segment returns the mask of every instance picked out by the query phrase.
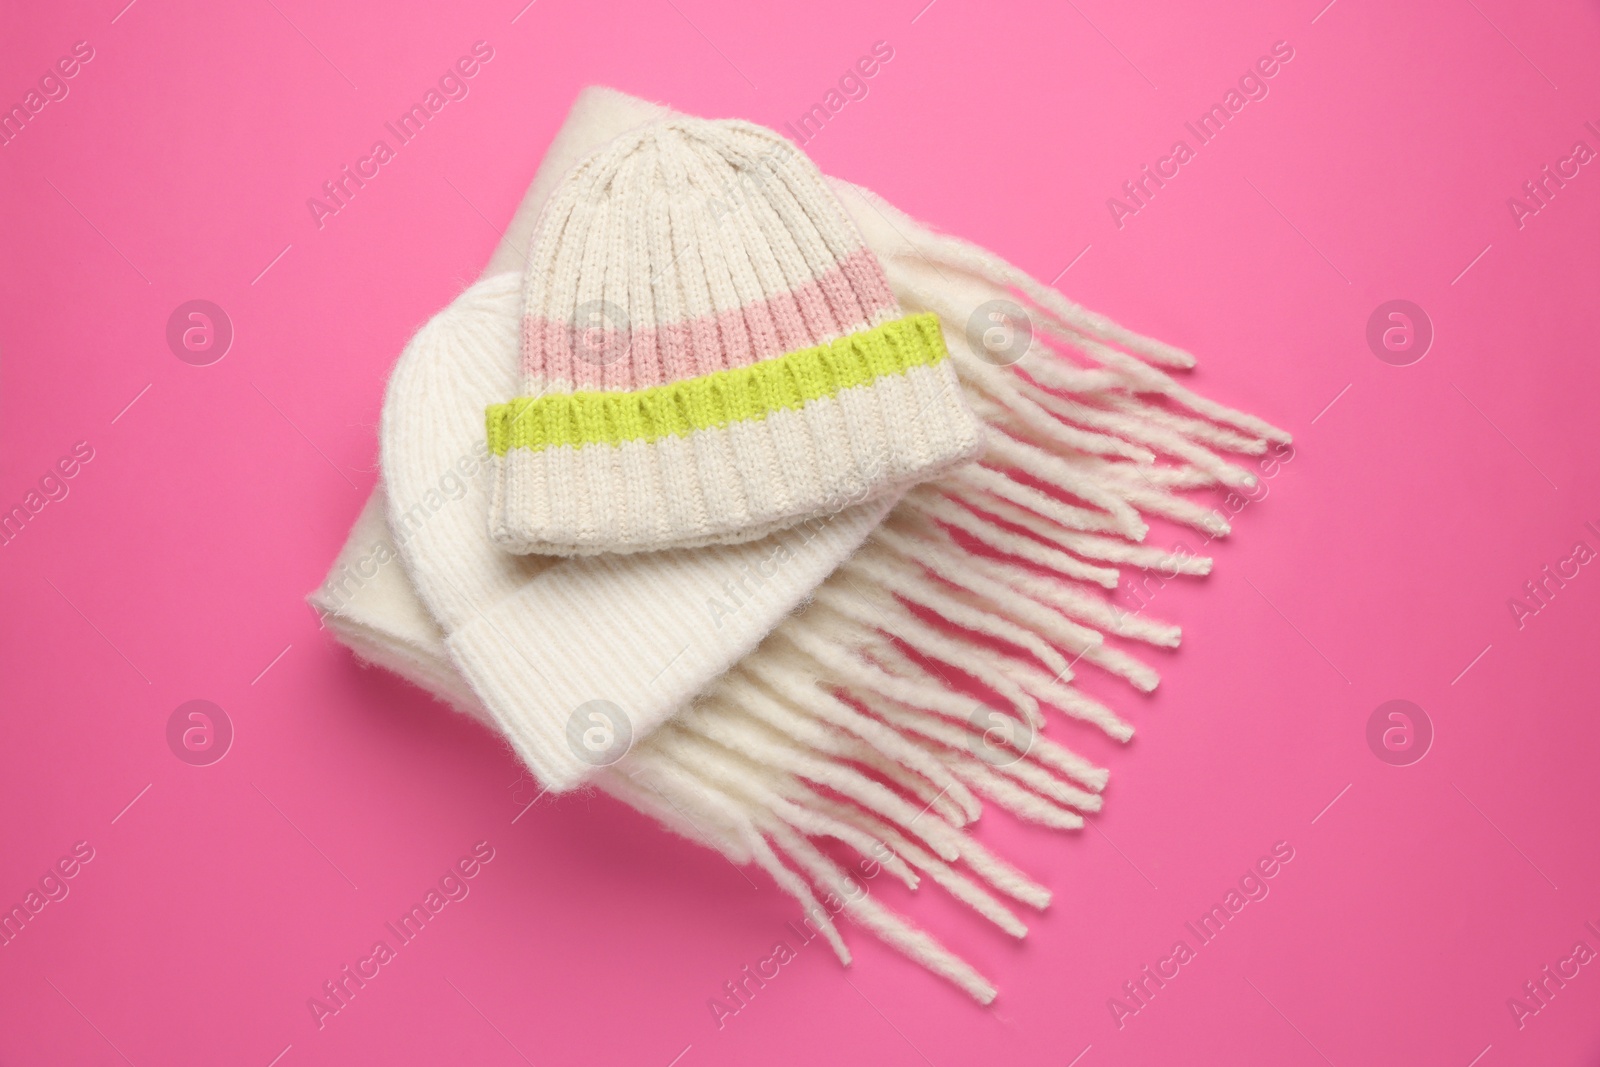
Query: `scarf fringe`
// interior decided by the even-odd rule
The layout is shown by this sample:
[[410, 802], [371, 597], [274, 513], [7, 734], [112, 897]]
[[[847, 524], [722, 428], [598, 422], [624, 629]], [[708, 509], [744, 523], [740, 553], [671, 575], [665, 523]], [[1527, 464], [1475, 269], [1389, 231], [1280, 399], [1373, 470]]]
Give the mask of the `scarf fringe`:
[[[1219, 514], [1180, 494], [1205, 487], [1251, 488], [1257, 477], [1225, 455], [1257, 456], [1289, 434], [1190, 392], [1166, 372], [1193, 366], [1192, 356], [1089, 312], [978, 246], [931, 234], [884, 264], [903, 306], [940, 313], [959, 377], [990, 431], [981, 459], [910, 492], [856, 554], [818, 588], [813, 598], [690, 708], [645, 740], [600, 778], [604, 788], [734, 861], [760, 867], [802, 905], [806, 927], [823, 936], [846, 966], [852, 958], [832, 918], [841, 912], [903, 954], [987, 1005], [997, 991], [975, 968], [875, 900], [857, 875], [816, 843], [826, 837], [915, 890], [925, 876], [1013, 938], [1028, 931], [1010, 904], [1045, 909], [1050, 891], [987, 850], [968, 831], [988, 801], [1027, 822], [1072, 831], [1101, 808], [1109, 771], [1042, 735], [1048, 706], [1125, 743], [1133, 727], [1071, 683], [1084, 662], [1149, 693], [1158, 684], [1157, 672], [1106, 637], [1171, 649], [1180, 642], [1180, 628], [1123, 610], [1107, 600], [1125, 566], [1188, 575], [1209, 574], [1211, 559], [1143, 544], [1152, 515], [1222, 537], [1229, 527]], [[975, 355], [958, 329], [968, 307], [1019, 293], [1029, 300], [1037, 328], [1031, 350], [1013, 367], [996, 367]], [[959, 672], [1000, 698], [1001, 706], [984, 706], [951, 684], [949, 671]], [[880, 200], [876, 204], [892, 224], [899, 212]], [[1069, 350], [1058, 355], [1041, 336]]]

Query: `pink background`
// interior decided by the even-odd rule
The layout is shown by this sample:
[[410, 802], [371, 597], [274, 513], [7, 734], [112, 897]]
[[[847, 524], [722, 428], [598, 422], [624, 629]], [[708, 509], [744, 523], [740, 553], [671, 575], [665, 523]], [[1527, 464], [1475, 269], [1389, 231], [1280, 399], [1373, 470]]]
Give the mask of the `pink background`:
[[[1519, 630], [1506, 602], [1600, 523], [1596, 360], [1600, 164], [1590, 164], [1520, 229], [1505, 201], [1600, 123], [1600, 19], [1593, 4], [1240, 2], [1203, 14], [1184, 4], [813, 3], [789, 7], [680, 0], [622, 8], [553, 0], [354, 6], [109, 0], [89, 5], [14, 5], [0, 49], [0, 101], [9, 107], [81, 39], [95, 56], [1, 153], [0, 508], [16, 505], [79, 440], [95, 451], [68, 487], [1, 550], [0, 904], [13, 905], [79, 840], [95, 857], [0, 955], [0, 1061], [73, 1064], [624, 1063], [969, 1063], [1580, 1064], [1600, 1056], [1600, 966], [1589, 965], [1520, 1029], [1505, 1002], [1582, 940], [1600, 950], [1600, 798], [1594, 668], [1600, 569], [1589, 565]], [[1106, 812], [1076, 836], [1039, 831], [991, 813], [981, 835], [1056, 889], [1056, 902], [1018, 946], [939, 895], [873, 885], [996, 979], [1002, 997], [987, 1011], [853, 929], [851, 971], [813, 944], [719, 1031], [706, 1002], [785, 934], [791, 898], [601, 796], [540, 801], [500, 742], [400, 681], [358, 667], [305, 606], [373, 483], [381, 381], [409, 333], [480, 271], [578, 88], [598, 81], [705, 115], [738, 115], [779, 127], [811, 108], [880, 39], [895, 56], [807, 147], [822, 166], [1051, 280], [1083, 303], [1200, 355], [1199, 388], [1293, 430], [1297, 452], [1238, 518], [1210, 579], [1168, 584], [1149, 610], [1186, 628], [1152, 699], [1091, 678], [1142, 731], [1127, 750], [1064, 724], [1052, 732], [1114, 768]], [[477, 841], [496, 854], [457, 902], [319, 1032], [305, 1003]], [[1296, 53], [1256, 101], [1119, 230], [1105, 202], [1280, 39]], [[469, 89], [319, 230], [305, 204], [479, 39], [495, 50]], [[1119, 1028], [1107, 1003], [1279, 840], [1296, 856], [1214, 943]], [[199, 297], [224, 307], [237, 335], [225, 359], [201, 368], [175, 359], [163, 336], [174, 307]], [[226, 759], [202, 768], [175, 759], [164, 732], [175, 707], [197, 697], [223, 706], [237, 733]], [[1391, 367], [1366, 346], [1367, 316], [1394, 297], [1422, 305], [1437, 336], [1420, 363]], [[1421, 705], [1437, 734], [1422, 762], [1390, 767], [1367, 747], [1367, 717], [1395, 697]]]

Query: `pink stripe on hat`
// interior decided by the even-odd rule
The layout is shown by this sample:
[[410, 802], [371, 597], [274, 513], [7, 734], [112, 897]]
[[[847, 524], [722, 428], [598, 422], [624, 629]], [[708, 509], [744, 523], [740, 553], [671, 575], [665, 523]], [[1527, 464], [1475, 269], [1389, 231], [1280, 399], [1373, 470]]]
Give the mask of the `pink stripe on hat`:
[[[671, 380], [738, 367], [830, 341], [898, 314], [899, 309], [883, 278], [881, 267], [870, 251], [862, 248], [816, 279], [807, 281], [794, 292], [674, 323], [655, 326], [608, 320], [605, 308], [593, 308], [589, 323], [570, 323], [531, 315], [524, 319], [524, 375], [540, 389], [629, 390], [664, 384]], [[693, 352], [689, 373], [670, 373], [661, 353]], [[835, 309], [846, 308], [851, 325], [830, 329], [823, 325], [843, 318]]]

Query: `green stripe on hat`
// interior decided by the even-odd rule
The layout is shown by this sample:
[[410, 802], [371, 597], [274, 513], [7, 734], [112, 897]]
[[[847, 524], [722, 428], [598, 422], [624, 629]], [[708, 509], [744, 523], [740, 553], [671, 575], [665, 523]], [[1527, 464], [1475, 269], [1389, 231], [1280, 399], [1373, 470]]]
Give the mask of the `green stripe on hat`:
[[758, 421], [775, 412], [792, 408], [922, 366], [934, 366], [948, 358], [936, 314], [914, 314], [823, 344], [750, 365], [631, 392], [583, 392], [520, 398], [487, 408], [488, 445], [493, 454], [502, 456], [517, 448], [535, 451], [557, 447], [659, 440], [742, 421]]

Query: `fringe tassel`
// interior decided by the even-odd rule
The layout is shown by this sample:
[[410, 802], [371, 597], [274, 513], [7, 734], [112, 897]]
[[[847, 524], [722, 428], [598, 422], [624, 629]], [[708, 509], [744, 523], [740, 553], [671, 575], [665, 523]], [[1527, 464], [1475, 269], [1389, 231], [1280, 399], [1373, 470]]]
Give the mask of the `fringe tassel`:
[[[1028, 928], [1001, 898], [1043, 910], [1050, 892], [982, 847], [967, 831], [987, 800], [1029, 822], [1071, 830], [1101, 808], [1109, 772], [1041, 734], [1048, 706], [1125, 742], [1133, 727], [1073, 685], [1075, 667], [1088, 663], [1148, 693], [1159, 681], [1155, 671], [1106, 638], [1174, 648], [1180, 629], [1121, 609], [1108, 600], [1124, 566], [1188, 575], [1209, 574], [1211, 559], [1143, 544], [1152, 515], [1224, 536], [1228, 523], [1182, 494], [1201, 487], [1252, 487], [1256, 476], [1224, 454], [1255, 456], [1290, 436], [1262, 421], [1205, 399], [1176, 383], [1166, 371], [1192, 367], [1193, 357], [1085, 310], [985, 250], [948, 236], [929, 235], [905, 218], [910, 248], [884, 265], [904, 307], [939, 312], [962, 384], [991, 429], [981, 460], [910, 492], [856, 554], [818, 589], [810, 606], [787, 620], [696, 703], [602, 774], [601, 785], [680, 832], [768, 872], [848, 965], [851, 957], [831, 918], [840, 911], [896, 949], [987, 1005], [996, 988], [973, 967], [873, 899], [862, 882], [815, 844], [828, 837], [915, 889], [924, 876], [1014, 938]], [[1077, 358], [1065, 358], [1039, 342], [1013, 367], [995, 367], [971, 351], [959, 327], [976, 304], [1015, 293], [1030, 300], [1040, 335], [1061, 343]], [[1000, 699], [1001, 706], [983, 706], [951, 684], [947, 669], [973, 679]], [[877, 200], [890, 222], [903, 215]]]

